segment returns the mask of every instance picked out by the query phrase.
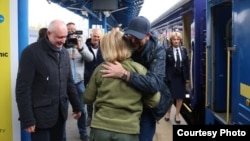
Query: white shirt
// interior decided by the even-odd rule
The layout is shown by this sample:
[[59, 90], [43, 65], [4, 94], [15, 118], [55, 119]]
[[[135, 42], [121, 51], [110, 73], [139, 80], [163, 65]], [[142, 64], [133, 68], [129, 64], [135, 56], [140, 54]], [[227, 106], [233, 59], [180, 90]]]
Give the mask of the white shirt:
[[174, 52], [174, 57], [176, 62], [177, 58], [177, 49], [179, 52], [180, 62], [182, 62], [182, 58], [180, 48], [179, 47], [175, 48], [175, 46], [173, 50]]

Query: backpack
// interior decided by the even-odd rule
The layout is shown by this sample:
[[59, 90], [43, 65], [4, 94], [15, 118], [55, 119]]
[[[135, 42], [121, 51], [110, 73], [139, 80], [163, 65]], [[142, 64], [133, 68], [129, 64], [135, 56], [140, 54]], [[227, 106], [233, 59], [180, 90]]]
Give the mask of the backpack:
[[167, 85], [163, 82], [162, 82], [160, 91], [161, 97], [159, 102], [157, 106], [151, 110], [154, 117], [157, 122], [163, 117], [171, 106], [173, 102], [173, 99], [169, 89]]

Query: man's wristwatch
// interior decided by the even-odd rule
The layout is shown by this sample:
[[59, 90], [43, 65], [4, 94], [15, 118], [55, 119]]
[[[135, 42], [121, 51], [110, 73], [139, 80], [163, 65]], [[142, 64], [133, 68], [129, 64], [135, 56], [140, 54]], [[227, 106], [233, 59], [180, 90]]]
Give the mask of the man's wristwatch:
[[127, 73], [127, 71], [125, 71], [121, 77], [122, 80], [126, 81], [128, 76]]

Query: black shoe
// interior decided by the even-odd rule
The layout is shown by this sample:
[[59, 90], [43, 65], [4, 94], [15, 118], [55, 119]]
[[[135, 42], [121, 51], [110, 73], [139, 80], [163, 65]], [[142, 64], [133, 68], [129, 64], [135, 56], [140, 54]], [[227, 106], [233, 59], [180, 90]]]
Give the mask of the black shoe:
[[175, 122], [178, 124], [180, 124], [181, 121], [180, 120], [176, 120], [176, 119], [175, 117]]
[[166, 117], [164, 118], [166, 122], [170, 121], [168, 120], [170, 119]]
[[87, 117], [87, 121], [86, 125], [89, 126], [90, 126], [92, 119], [92, 117]]
[[89, 137], [87, 136], [80, 136], [81, 141], [89, 141]]

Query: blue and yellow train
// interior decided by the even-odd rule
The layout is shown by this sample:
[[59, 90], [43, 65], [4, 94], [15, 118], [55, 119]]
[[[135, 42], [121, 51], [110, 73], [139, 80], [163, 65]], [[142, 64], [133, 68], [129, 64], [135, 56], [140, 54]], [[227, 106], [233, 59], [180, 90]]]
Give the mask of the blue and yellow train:
[[249, 41], [250, 30], [249, 26], [250, 22], [250, 1], [244, 0], [184, 0], [179, 2], [155, 20], [152, 23], [152, 28], [159, 33], [160, 41], [165, 42], [170, 31], [180, 31], [183, 35], [183, 44], [189, 50], [190, 64], [190, 74], [191, 85], [186, 88], [190, 90], [189, 96], [184, 101], [181, 113], [189, 124], [209, 124], [213, 125], [217, 124], [234, 125], [243, 125], [250, 124], [250, 59], [248, 58], [250, 55], [250, 39]]

